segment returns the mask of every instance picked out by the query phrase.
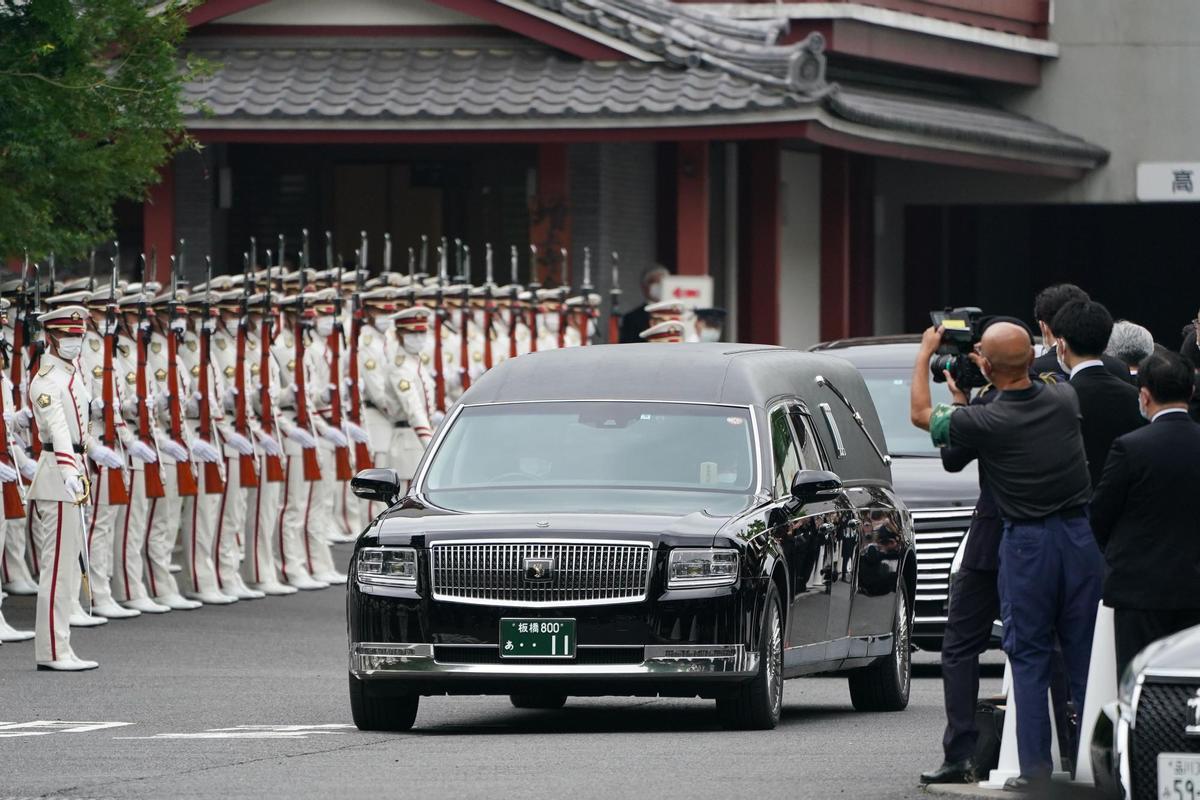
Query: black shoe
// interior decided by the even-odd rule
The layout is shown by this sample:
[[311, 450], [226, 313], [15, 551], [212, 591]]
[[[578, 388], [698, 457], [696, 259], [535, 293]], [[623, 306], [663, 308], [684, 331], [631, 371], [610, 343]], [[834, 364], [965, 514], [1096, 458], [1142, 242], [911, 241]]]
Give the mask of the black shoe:
[[1048, 777], [1033, 777], [1019, 776], [1006, 780], [1003, 790], [1007, 792], [1026, 794], [1031, 794], [1043, 791], [1049, 787], [1051, 782]]
[[959, 783], [975, 783], [977, 779], [973, 762], [969, 758], [955, 762], [945, 762], [935, 770], [920, 774], [920, 785]]

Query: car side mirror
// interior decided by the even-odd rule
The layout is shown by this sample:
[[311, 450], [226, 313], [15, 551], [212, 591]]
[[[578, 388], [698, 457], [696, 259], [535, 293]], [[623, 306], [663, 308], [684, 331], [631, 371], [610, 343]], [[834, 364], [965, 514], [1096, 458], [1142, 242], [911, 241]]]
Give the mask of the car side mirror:
[[390, 505], [396, 500], [401, 490], [402, 480], [395, 469], [387, 468], [374, 468], [361, 471], [351, 479], [351, 489], [355, 496], [365, 500], [380, 502]]
[[791, 488], [792, 497], [802, 503], [806, 503], [827, 497], [841, 489], [842, 485], [841, 479], [835, 473], [823, 470], [800, 470], [794, 477]]

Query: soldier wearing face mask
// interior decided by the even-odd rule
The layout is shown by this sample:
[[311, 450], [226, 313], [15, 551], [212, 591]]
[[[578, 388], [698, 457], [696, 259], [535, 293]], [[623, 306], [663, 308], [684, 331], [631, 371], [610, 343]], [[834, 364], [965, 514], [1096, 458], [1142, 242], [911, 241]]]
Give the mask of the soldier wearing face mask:
[[701, 342], [714, 342], [721, 341], [726, 317], [726, 310], [718, 308], [708, 308], [704, 309], [697, 309], [695, 313], [697, 338]]
[[649, 268], [643, 273], [641, 286], [645, 301], [642, 306], [627, 312], [622, 316], [620, 339], [621, 343], [635, 343], [643, 341], [639, 334], [644, 330], [650, 327], [652, 323], [646, 310], [646, 305], [662, 301], [662, 279], [671, 273], [664, 266], [656, 265]]
[[401, 416], [394, 424], [391, 450], [395, 459], [394, 466], [402, 479], [411, 481], [417, 465], [433, 433], [432, 415], [434, 406], [433, 379], [427, 365], [420, 357], [427, 351], [429, 331], [432, 325], [432, 311], [421, 307], [414, 307], [398, 313], [394, 318], [399, 346], [388, 373], [388, 387]]

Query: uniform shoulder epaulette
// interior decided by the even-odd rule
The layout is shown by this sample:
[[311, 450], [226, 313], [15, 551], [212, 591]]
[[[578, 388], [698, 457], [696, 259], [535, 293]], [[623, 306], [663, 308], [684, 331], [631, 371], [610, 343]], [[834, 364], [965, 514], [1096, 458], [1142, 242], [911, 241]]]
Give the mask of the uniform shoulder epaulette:
[[977, 398], [982, 398], [989, 394], [996, 388], [990, 382], [978, 390]]
[[43, 377], [49, 374], [54, 368], [54, 364], [46, 364], [39, 369], [38, 373], [38, 377]]
[[1052, 371], [1045, 372], [1038, 375], [1038, 379], [1044, 384], [1053, 385], [1059, 382], [1058, 374]]

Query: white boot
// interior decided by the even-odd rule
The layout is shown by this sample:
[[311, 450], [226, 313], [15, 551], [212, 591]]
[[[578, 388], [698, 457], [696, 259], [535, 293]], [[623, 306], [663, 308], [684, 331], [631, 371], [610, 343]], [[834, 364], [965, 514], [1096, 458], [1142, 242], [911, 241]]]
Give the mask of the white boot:
[[289, 578], [288, 584], [298, 589], [307, 591], [328, 588], [329, 584], [323, 581], [317, 580], [310, 576], [303, 573], [293, 578]]
[[193, 610], [201, 607], [202, 603], [197, 601], [186, 599], [181, 594], [176, 593], [157, 597], [156, 596], [155, 601], [173, 610]]
[[117, 604], [115, 601], [110, 600], [94, 606], [93, 611], [93, 615], [110, 619], [121, 619], [132, 618], [140, 616], [142, 612], [129, 608], [125, 608]]
[[139, 599], [126, 601], [121, 604], [127, 608], [136, 610], [142, 613], [153, 614], [160, 614], [169, 612], [172, 608], [160, 604], [149, 598], [141, 598]]
[[64, 671], [82, 671], [94, 669], [98, 668], [98, 662], [80, 659], [72, 654], [65, 658], [54, 661], [40, 662], [37, 663], [37, 670]]
[[7, 583], [3, 585], [3, 589], [8, 593], [15, 596], [25, 596], [36, 595], [38, 590], [37, 584], [27, 581], [20, 580]]
[[249, 588], [239, 574], [235, 579], [233, 583], [232, 592], [238, 599], [250, 600], [261, 599], [266, 596], [265, 593]]
[[187, 598], [208, 605], [228, 605], [237, 602], [238, 598], [233, 596], [227, 595], [217, 591], [210, 592], [186, 593]]
[[9, 625], [4, 619], [2, 613], [0, 613], [0, 642], [16, 642], [28, 640], [34, 638], [34, 632], [30, 631], [18, 630]]
[[269, 581], [256, 584], [251, 588], [262, 592], [266, 595], [275, 596], [281, 596], [295, 594], [299, 591], [293, 586], [283, 584], [277, 581]]
[[319, 581], [324, 582], [330, 585], [339, 584], [345, 584], [347, 580], [347, 576], [334, 570], [313, 575], [313, 578]]

